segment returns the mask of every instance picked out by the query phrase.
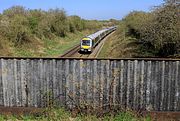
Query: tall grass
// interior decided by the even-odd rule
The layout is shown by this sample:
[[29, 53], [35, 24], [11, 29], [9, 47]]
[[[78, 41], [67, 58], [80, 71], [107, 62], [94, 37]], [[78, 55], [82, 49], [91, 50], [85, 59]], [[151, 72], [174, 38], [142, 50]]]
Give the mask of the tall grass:
[[52, 108], [50, 109], [45, 109], [41, 114], [37, 114], [21, 115], [0, 115], [0, 121], [6, 121], [4, 120], [11, 121], [150, 121], [150, 117], [138, 117], [134, 114], [131, 112], [120, 112], [116, 115], [109, 114], [99, 117], [95, 115], [88, 114], [84, 115], [78, 115], [75, 117], [72, 116], [71, 112], [64, 110], [66, 109], [60, 108]]

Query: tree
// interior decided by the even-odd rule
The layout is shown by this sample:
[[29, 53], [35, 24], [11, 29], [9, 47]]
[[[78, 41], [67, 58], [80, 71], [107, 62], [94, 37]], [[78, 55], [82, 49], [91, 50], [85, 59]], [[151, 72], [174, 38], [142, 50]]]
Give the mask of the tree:
[[147, 13], [142, 11], [134, 11], [132, 12], [126, 16], [123, 20], [125, 23], [126, 24], [128, 33], [127, 33], [128, 35], [136, 38], [140, 40], [140, 39], [144, 25], [149, 21], [152, 17], [151, 13]]
[[165, 4], [164, 5], [157, 8], [153, 11], [154, 18], [153, 19], [150, 23], [146, 25], [145, 29], [145, 33], [143, 33], [143, 40], [147, 40], [146, 41], [151, 43], [157, 51], [157, 55], [164, 56], [172, 55], [176, 53], [179, 47], [180, 41], [180, 19], [179, 12], [180, 14], [179, 4], [176, 4], [176, 1], [171, 0], [167, 0]]

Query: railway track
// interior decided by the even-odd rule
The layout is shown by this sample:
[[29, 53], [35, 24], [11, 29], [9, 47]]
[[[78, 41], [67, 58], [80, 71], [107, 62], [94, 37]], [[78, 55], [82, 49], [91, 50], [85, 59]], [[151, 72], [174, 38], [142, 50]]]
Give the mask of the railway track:
[[80, 44], [76, 45], [75, 46], [71, 48], [66, 52], [62, 55], [59, 57], [71, 57], [75, 58], [73, 57], [80, 58], [97, 58], [99, 54], [102, 49], [105, 42], [109, 37], [110, 36], [115, 32], [113, 32], [111, 33], [101, 40], [101, 41], [94, 49], [92, 53], [81, 53], [80, 50]]
[[75, 46], [70, 49], [62, 55], [59, 57], [70, 57], [76, 53], [80, 50], [80, 44], [79, 44]]
[[79, 49], [80, 51], [80, 45], [77, 45], [73, 47], [66, 52], [62, 55], [59, 57], [74, 57], [83, 58], [88, 57], [91, 55], [89, 54], [84, 54], [80, 53]]

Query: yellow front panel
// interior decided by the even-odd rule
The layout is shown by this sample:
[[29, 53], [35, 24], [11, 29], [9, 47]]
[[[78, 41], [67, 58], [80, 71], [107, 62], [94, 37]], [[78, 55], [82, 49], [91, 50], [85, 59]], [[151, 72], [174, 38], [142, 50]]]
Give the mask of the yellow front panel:
[[91, 40], [88, 38], [83, 38], [83, 40]]
[[91, 47], [89, 46], [82, 46], [83, 49], [89, 49]]

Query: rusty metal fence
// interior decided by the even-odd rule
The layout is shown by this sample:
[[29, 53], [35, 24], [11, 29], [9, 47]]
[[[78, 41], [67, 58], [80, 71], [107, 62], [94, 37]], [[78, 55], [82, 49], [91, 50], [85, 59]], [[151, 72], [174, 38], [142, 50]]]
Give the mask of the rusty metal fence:
[[34, 58], [0, 58], [0, 106], [19, 106], [42, 107], [46, 106], [53, 102], [57, 105], [73, 107], [73, 106], [81, 104], [89, 104], [98, 107], [104, 107], [110, 105], [114, 106], [119, 105], [125, 108], [138, 109], [157, 111], [180, 111], [180, 60], [160, 59], [87, 59], [53, 58], [40, 58], [42, 59]]

